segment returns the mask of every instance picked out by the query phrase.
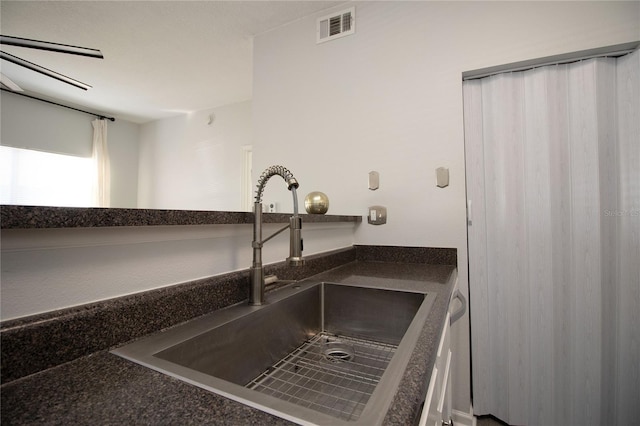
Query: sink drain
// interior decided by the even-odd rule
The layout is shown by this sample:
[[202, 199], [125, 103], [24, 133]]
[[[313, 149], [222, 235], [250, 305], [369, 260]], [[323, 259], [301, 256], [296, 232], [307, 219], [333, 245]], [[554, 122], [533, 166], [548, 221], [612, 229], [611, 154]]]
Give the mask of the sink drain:
[[332, 341], [324, 344], [324, 349], [323, 351], [325, 359], [326, 359], [332, 362], [343, 362], [352, 360], [354, 357], [354, 350], [352, 346], [346, 343], [338, 341]]

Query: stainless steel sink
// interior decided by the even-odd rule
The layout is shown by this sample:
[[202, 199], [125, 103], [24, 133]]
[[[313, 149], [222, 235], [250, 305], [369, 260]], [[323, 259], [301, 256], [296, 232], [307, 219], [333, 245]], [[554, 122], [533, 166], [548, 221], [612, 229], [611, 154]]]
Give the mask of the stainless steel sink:
[[113, 351], [120, 356], [248, 405], [301, 424], [376, 424], [381, 423], [393, 397], [434, 299], [434, 294], [343, 284], [315, 282], [289, 286], [267, 296], [267, 304], [260, 306], [236, 305], [199, 318], [160, 333], [149, 336]]

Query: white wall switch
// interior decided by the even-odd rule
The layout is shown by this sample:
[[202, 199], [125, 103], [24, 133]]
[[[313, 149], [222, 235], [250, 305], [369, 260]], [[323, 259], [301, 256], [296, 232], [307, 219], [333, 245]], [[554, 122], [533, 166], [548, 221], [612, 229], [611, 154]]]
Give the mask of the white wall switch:
[[370, 172], [369, 173], [369, 184], [368, 186], [370, 190], [377, 190], [379, 187], [379, 173], [376, 171], [372, 171]]
[[436, 176], [437, 186], [441, 188], [443, 188], [449, 185], [449, 168], [440, 167], [436, 169]]
[[386, 224], [387, 216], [387, 211], [386, 207], [380, 206], [370, 206], [369, 209], [368, 219], [368, 223], [374, 225], [379, 225]]

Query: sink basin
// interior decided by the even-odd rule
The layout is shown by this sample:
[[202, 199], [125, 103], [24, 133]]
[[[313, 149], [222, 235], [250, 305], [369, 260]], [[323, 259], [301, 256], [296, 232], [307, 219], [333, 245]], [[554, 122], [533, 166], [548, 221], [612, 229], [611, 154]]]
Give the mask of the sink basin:
[[265, 306], [235, 305], [147, 337], [112, 351], [120, 356], [229, 398], [300, 424], [376, 424], [381, 423], [394, 395], [417, 339], [429, 313], [435, 294], [368, 286], [318, 282], [292, 285], [269, 294]]

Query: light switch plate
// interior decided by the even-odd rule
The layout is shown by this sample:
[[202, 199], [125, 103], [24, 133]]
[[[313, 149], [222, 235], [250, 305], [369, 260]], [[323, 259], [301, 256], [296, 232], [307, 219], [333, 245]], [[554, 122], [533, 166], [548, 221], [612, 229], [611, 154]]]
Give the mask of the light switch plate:
[[379, 187], [379, 173], [376, 171], [373, 171], [369, 172], [369, 189], [372, 190], [377, 190]]
[[436, 169], [436, 174], [437, 186], [441, 188], [443, 188], [449, 185], [449, 168], [440, 167]]

